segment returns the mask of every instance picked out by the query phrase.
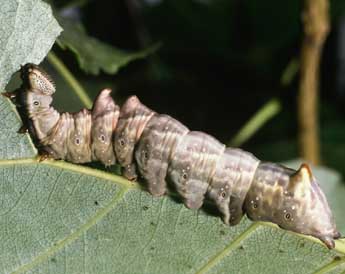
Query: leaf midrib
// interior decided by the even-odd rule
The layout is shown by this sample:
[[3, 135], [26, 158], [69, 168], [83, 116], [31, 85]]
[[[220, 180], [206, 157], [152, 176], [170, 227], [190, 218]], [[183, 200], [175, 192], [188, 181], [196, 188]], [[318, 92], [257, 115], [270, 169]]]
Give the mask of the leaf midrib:
[[51, 166], [62, 169], [75, 172], [105, 180], [110, 181], [123, 187], [130, 189], [140, 189], [141, 187], [136, 183], [128, 180], [120, 176], [110, 173], [96, 169], [63, 161], [55, 160], [48, 159], [40, 162], [37, 158], [26, 158], [24, 159], [0, 160], [0, 166], [22, 165], [39, 164]]

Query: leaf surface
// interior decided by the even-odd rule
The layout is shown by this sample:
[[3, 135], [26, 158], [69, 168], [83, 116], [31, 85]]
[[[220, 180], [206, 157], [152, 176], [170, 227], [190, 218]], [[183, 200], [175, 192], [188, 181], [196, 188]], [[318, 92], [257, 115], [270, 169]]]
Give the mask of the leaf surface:
[[40, 0], [0, 0], [0, 91], [3, 91], [12, 74], [20, 68], [20, 66], [29, 62], [37, 64], [41, 62], [52, 46], [56, 38], [62, 30], [52, 14], [50, 6]]

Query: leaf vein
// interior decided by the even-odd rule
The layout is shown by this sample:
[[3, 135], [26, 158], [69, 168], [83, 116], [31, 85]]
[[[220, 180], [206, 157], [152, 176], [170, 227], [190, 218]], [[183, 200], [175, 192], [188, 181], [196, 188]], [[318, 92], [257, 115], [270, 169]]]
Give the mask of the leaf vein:
[[232, 251], [245, 239], [260, 226], [260, 223], [253, 223], [235, 239], [228, 245], [214, 256], [204, 265], [197, 271], [196, 270], [196, 274], [202, 274], [206, 273], [215, 265], [224, 258]]
[[345, 256], [339, 259], [335, 259], [329, 263], [323, 266], [318, 270], [313, 273], [315, 274], [321, 274], [331, 271], [329, 270], [333, 270], [338, 266], [345, 263]]
[[65, 238], [55, 245], [51, 247], [44, 252], [35, 257], [32, 261], [28, 263], [23, 265], [13, 272], [13, 274], [17, 274], [25, 272], [31, 270], [36, 266], [43, 262], [51, 256], [76, 240], [80, 237], [87, 231], [91, 228], [100, 220], [106, 216], [118, 203], [124, 196], [129, 189], [123, 188], [114, 197], [110, 203], [96, 214], [87, 222], [83, 225], [77, 230]]
[[[17, 200], [13, 205], [11, 208], [10, 208], [5, 212], [1, 214], [0, 213], [0, 217], [5, 217], [3, 216], [7, 215], [13, 211], [20, 202], [23, 197], [30, 186], [32, 182], [34, 177], [36, 176], [37, 170], [37, 166], [36, 166], [33, 172], [31, 177], [28, 181], [28, 183], [26, 187], [24, 189], [22, 193]], [[13, 173], [13, 178], [15, 178], [14, 174]]]

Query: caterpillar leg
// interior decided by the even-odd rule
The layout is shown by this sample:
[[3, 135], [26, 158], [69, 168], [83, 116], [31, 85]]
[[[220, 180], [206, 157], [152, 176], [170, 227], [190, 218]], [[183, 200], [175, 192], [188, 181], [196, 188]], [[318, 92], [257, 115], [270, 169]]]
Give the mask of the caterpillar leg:
[[[238, 159], [240, 159], [238, 151], [227, 147], [221, 157], [217, 163], [214, 175], [212, 177], [208, 191], [208, 198], [213, 201], [216, 206], [223, 215], [223, 222], [228, 225], [236, 219], [237, 221], [236, 213], [238, 209], [234, 210], [231, 206], [231, 197], [235, 191], [239, 191], [234, 187], [239, 177], [238, 174], [239, 170], [237, 170], [236, 165]], [[241, 185], [245, 187], [245, 184]]]
[[133, 163], [131, 164], [126, 166], [122, 168], [122, 175], [126, 178], [131, 181], [136, 181], [138, 177], [138, 175], [136, 169], [137, 169], [135, 164]]
[[38, 162], [42, 162], [46, 160], [53, 159], [55, 158], [53, 156], [52, 153], [49, 152], [49, 148], [48, 150], [44, 149], [41, 149], [39, 152], [38, 156], [37, 157]]
[[16, 90], [12, 92], [5, 92], [1, 93], [1, 95], [11, 100], [12, 103], [18, 108], [22, 108], [24, 106], [22, 102], [21, 98], [23, 94], [23, 93], [19, 92], [21, 91], [17, 89], [18, 90]]
[[229, 209], [230, 201], [231, 189], [230, 180], [228, 180], [227, 174], [222, 174], [225, 176], [221, 177], [215, 176], [212, 180], [211, 185], [208, 190], [208, 198], [212, 201], [213, 201], [216, 206], [221, 213], [223, 222], [228, 225], [230, 224], [230, 207]]
[[208, 185], [203, 182], [196, 180], [191, 180], [187, 183], [189, 184], [187, 188], [186, 187], [186, 192], [184, 196], [184, 204], [185, 204], [187, 208], [193, 209], [197, 209], [201, 208], [204, 202], [205, 196], [206, 190], [207, 192]]
[[241, 220], [244, 214], [244, 212], [242, 208], [243, 201], [241, 201], [236, 197], [232, 196], [230, 199], [230, 215], [231, 213], [230, 221], [230, 225], [233, 226], [238, 224]]
[[16, 98], [17, 94], [17, 92], [15, 91], [11, 92], [5, 92], [1, 93], [3, 96], [12, 100], [14, 100]]
[[27, 126], [26, 125], [22, 125], [18, 130], [17, 133], [21, 134], [25, 134], [29, 132], [29, 130]]
[[151, 194], [156, 197], [162, 196], [162, 195], [166, 194], [167, 190], [167, 184], [165, 180], [167, 167], [167, 165], [166, 163], [163, 167], [158, 170], [157, 170], [156, 174], [157, 178], [156, 180], [147, 181], [148, 183], [148, 189]]
[[328, 236], [323, 237], [319, 238], [328, 248], [328, 249], [332, 249], [336, 246], [335, 245], [333, 238]]

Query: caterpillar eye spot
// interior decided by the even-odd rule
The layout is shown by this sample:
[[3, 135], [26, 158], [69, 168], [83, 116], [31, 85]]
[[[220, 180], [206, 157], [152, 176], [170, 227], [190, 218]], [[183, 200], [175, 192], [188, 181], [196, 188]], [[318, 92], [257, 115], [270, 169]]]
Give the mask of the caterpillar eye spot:
[[35, 100], [34, 102], [33, 100], [33, 104], [36, 106], [39, 106], [40, 105], [39, 101]]
[[182, 178], [185, 180], [187, 180], [188, 176], [187, 173], [184, 172], [182, 175]]
[[290, 213], [285, 213], [284, 218], [287, 220], [291, 220], [291, 216], [292, 217]]
[[120, 146], [123, 147], [125, 146], [125, 142], [124, 139], [121, 138], [119, 141]]
[[223, 190], [223, 192], [221, 192], [220, 196], [223, 198], [227, 197], [226, 196], [226, 194]]
[[148, 158], [148, 152], [146, 150], [141, 153], [143, 153], [143, 157], [146, 161]]
[[253, 203], [252, 207], [254, 208], [252, 209], [257, 209], [258, 208], [258, 204], [257, 203]]
[[79, 138], [76, 138], [75, 140], [75, 144], [78, 145], [80, 145], [81, 142]]
[[102, 133], [102, 135], [100, 135], [100, 140], [103, 142], [105, 142], [105, 137]]

